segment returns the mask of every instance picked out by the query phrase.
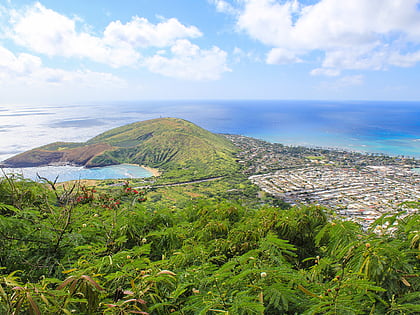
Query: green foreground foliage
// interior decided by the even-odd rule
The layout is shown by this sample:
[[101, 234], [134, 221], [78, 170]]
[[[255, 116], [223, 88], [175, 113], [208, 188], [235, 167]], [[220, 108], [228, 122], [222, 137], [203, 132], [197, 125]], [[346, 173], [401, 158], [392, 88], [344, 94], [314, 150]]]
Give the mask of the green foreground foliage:
[[[313, 206], [282, 209], [278, 207], [227, 200], [228, 194], [206, 198], [197, 193], [177, 207], [163, 203], [159, 206], [146, 200], [147, 193], [132, 187], [128, 184], [108, 190], [83, 187], [77, 184], [61, 189], [20, 179], [4, 178], [0, 182], [0, 314], [281, 314], [414, 314], [420, 312], [420, 282], [419, 273], [420, 251], [420, 216], [401, 213], [379, 219], [369, 231], [364, 231], [355, 223], [341, 220], [325, 209]], [[150, 193], [157, 204], [160, 199], [156, 196], [172, 188]]]

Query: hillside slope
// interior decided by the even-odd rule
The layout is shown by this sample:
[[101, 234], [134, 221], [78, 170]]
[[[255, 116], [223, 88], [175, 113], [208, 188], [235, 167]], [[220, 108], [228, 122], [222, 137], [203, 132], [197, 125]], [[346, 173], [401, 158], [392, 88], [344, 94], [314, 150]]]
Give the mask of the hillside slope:
[[214, 134], [186, 120], [175, 118], [161, 118], [145, 121], [137, 122], [110, 130], [99, 135], [84, 143], [71, 143], [57, 142], [22, 153], [3, 162], [3, 166], [14, 167], [37, 166], [65, 163], [93, 167], [129, 163], [138, 164], [161, 169], [174, 174], [179, 171], [193, 175], [208, 176], [218, 175], [235, 170], [236, 166], [234, 155], [236, 148], [229, 140], [222, 136]]

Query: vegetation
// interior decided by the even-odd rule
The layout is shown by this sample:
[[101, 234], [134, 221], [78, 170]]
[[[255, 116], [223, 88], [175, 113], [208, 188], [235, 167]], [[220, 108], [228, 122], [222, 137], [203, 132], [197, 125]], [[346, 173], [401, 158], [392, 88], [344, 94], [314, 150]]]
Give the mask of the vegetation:
[[[326, 162], [325, 156], [315, 149], [290, 148], [240, 136], [215, 135], [184, 120], [165, 118], [136, 123], [108, 131], [84, 143], [54, 143], [28, 152], [8, 160], [6, 164], [69, 162], [89, 166], [128, 163], [143, 164], [163, 170], [163, 177], [127, 181], [107, 180], [88, 187], [79, 182], [60, 184], [46, 180], [40, 184], [15, 176], [0, 177], [0, 314], [233, 314], [420, 314], [420, 215], [399, 212], [381, 217], [366, 232], [356, 223], [343, 220], [327, 209], [315, 206], [293, 207], [260, 191], [241, 172], [256, 173], [278, 168], [279, 164], [297, 166], [307, 163]], [[345, 165], [361, 161], [358, 154], [337, 154], [330, 156], [328, 161]], [[400, 207], [419, 207], [419, 202], [409, 202]], [[227, 138], [231, 139], [240, 149], [240, 153]]]
[[256, 196], [256, 190], [243, 179], [226, 179], [200, 183], [195, 185], [165, 186], [146, 192], [127, 182], [120, 186], [85, 187], [77, 183], [60, 187], [51, 182], [41, 184], [14, 177], [4, 177], [0, 184], [0, 314], [316, 314], [414, 314], [420, 312], [420, 218], [418, 214], [407, 216], [402, 212], [382, 217], [367, 232], [355, 223], [341, 220], [326, 209], [310, 206], [284, 209], [271, 205]]

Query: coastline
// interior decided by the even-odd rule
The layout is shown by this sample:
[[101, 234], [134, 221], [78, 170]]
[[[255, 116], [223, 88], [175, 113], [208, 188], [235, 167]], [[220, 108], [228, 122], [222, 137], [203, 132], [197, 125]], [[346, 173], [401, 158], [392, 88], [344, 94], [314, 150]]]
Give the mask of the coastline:
[[[143, 168], [151, 173], [152, 173], [153, 176], [156, 177], [160, 176], [162, 174], [158, 169], [149, 167], [142, 165], [137, 165], [138, 166], [139, 166]], [[136, 164], [134, 164], [132, 165], [136, 165]]]
[[143, 165], [131, 163], [122, 163], [124, 164], [136, 166], [140, 167], [144, 169], [152, 174], [152, 176], [157, 177], [162, 175], [162, 173], [159, 169], [155, 168], [153, 168]]

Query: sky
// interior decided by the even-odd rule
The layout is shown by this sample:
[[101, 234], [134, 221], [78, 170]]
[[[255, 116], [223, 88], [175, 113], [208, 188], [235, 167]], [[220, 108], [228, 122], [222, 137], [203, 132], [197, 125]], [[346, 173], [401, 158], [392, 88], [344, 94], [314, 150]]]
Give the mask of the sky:
[[0, 0], [0, 104], [65, 104], [85, 102], [185, 99], [374, 100], [420, 100], [420, 0], [146, 0], [69, 0], [65, 1], [49, 0], [32, 1], [22, 0]]

